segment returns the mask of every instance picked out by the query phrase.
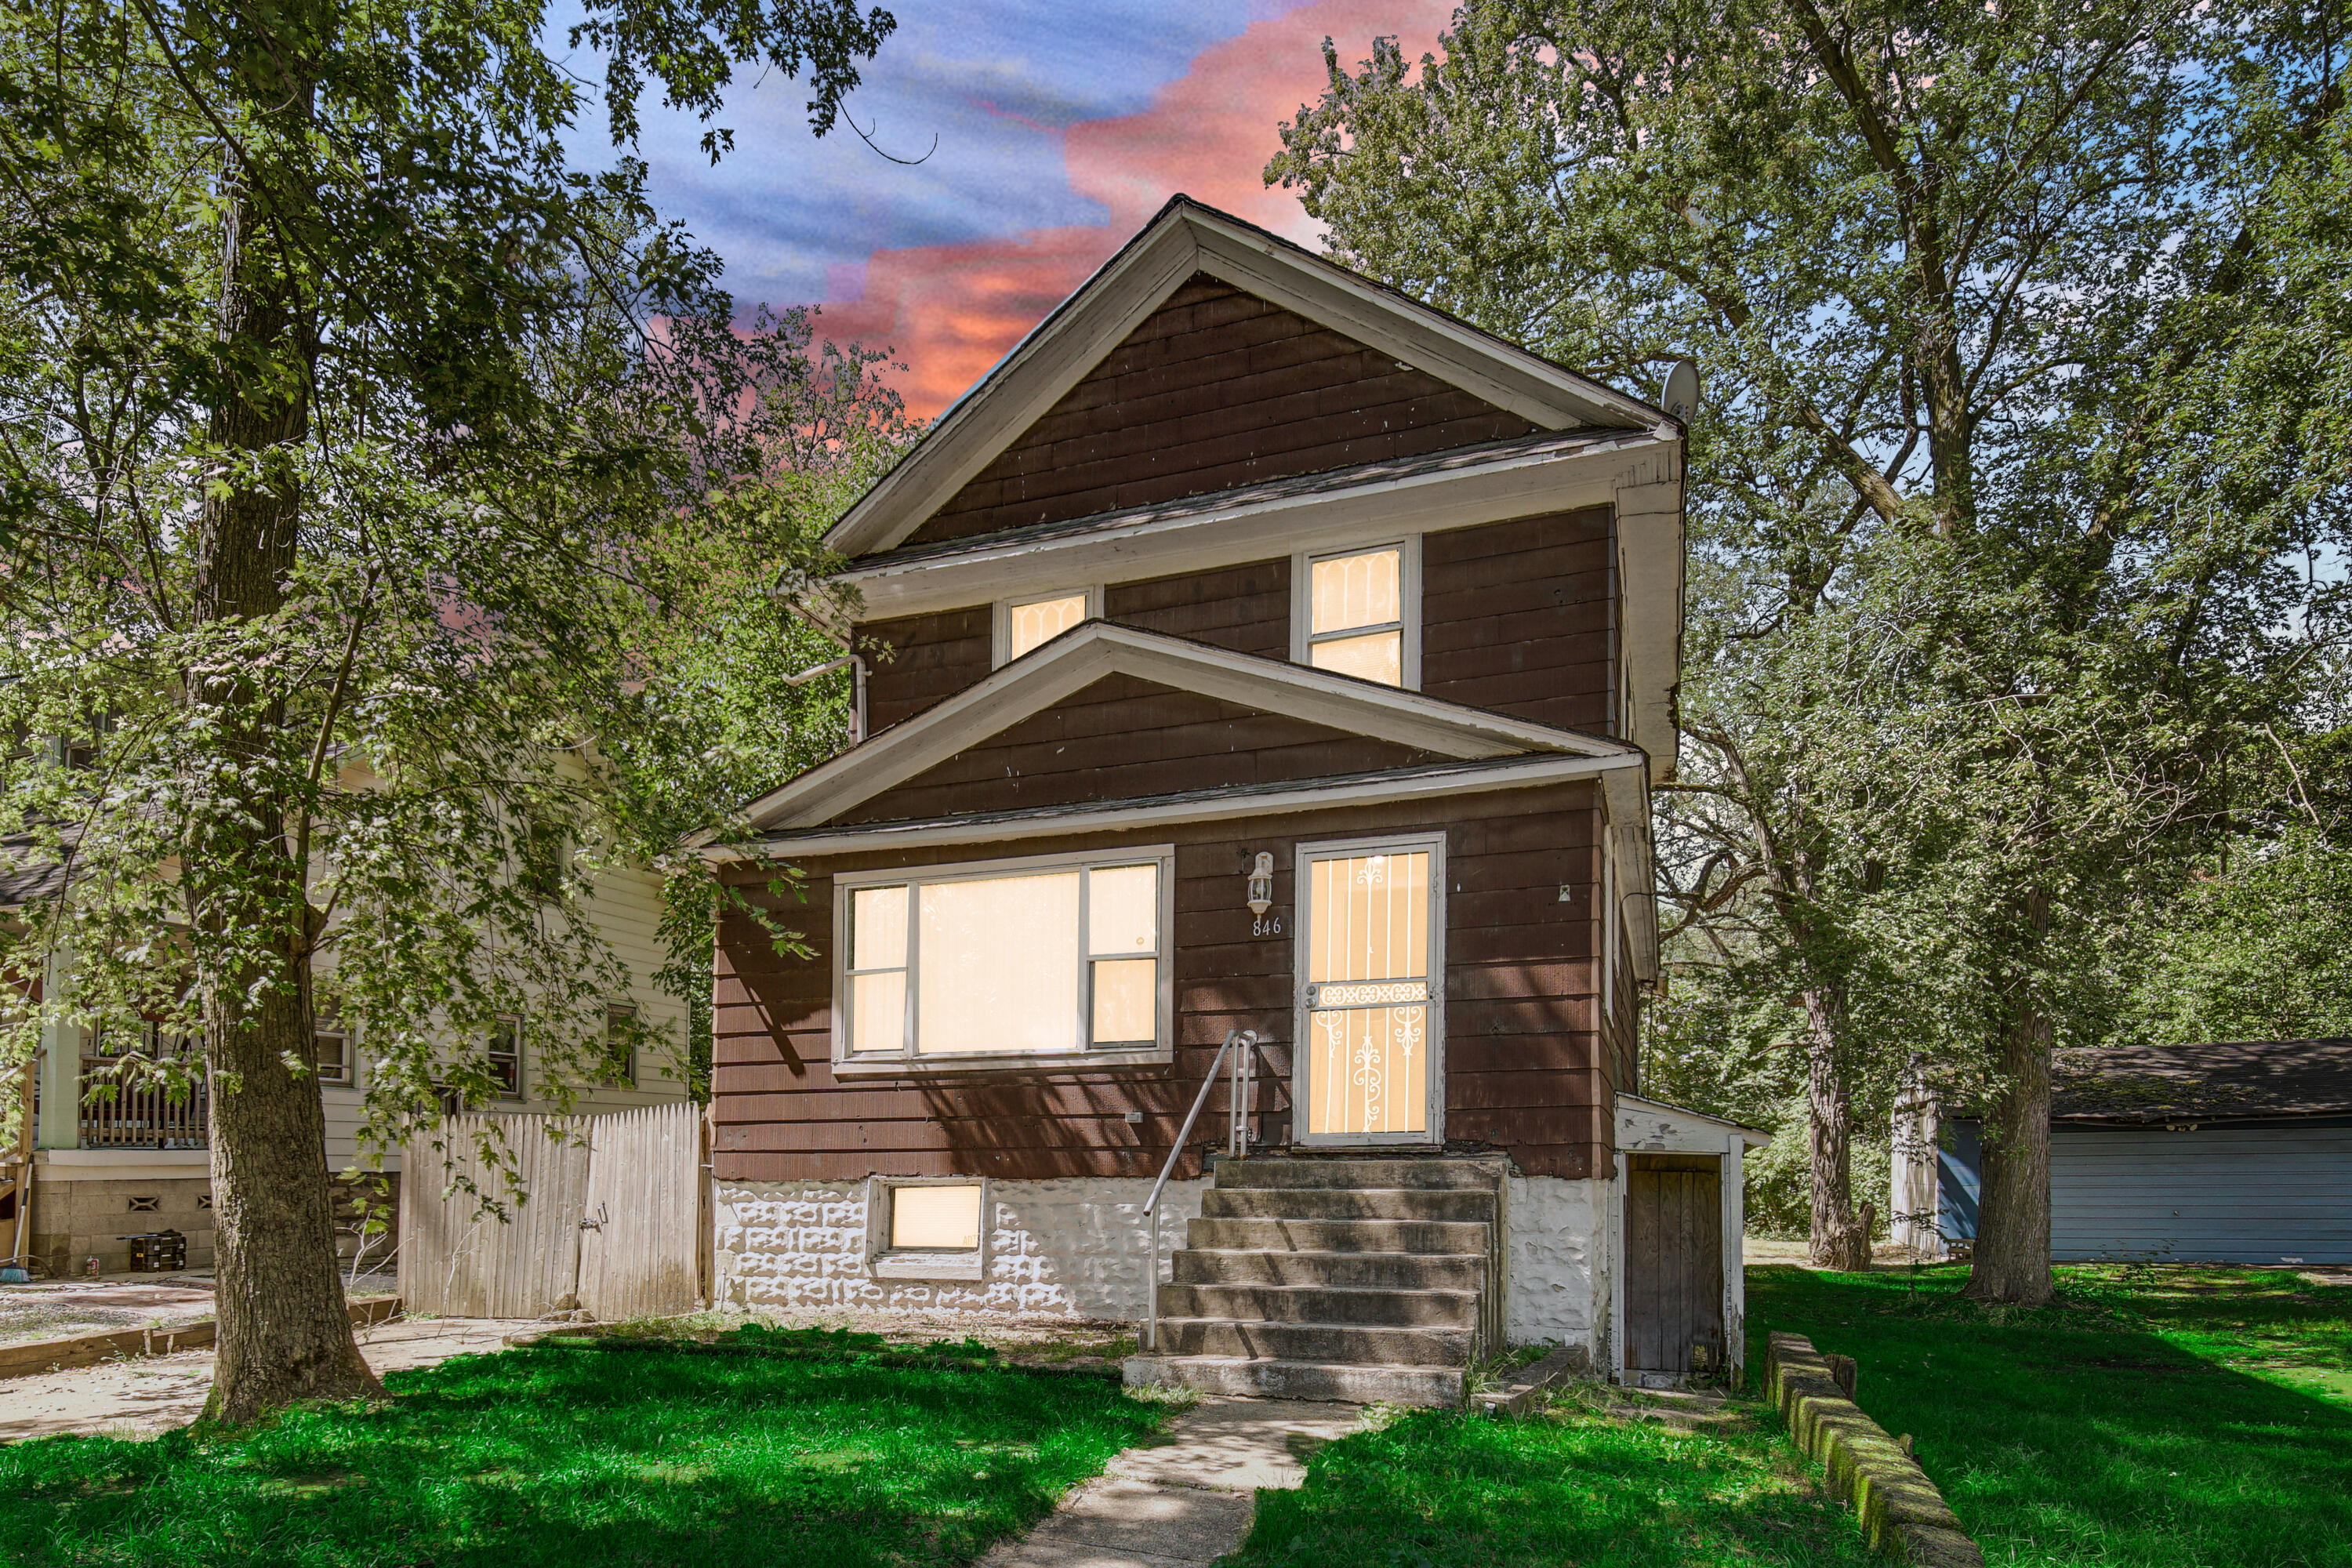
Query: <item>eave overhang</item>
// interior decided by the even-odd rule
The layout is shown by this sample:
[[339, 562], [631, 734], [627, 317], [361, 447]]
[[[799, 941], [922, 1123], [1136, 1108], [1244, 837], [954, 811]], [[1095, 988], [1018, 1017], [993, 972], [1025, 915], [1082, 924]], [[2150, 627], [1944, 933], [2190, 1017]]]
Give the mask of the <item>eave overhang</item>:
[[1601, 778], [1612, 785], [1622, 777], [1636, 781], [1645, 760], [1638, 755], [1565, 756], [1557, 753], [1461, 762], [1103, 802], [776, 832], [747, 844], [712, 845], [701, 852], [711, 863], [754, 863], [1150, 830], [1184, 825], [1440, 798]]
[[863, 603], [861, 620], [883, 619], [981, 604], [1048, 585], [1127, 581], [1214, 568], [1234, 563], [1615, 503], [1625, 486], [1679, 478], [1679, 435], [1584, 431], [1521, 438], [1417, 458], [1370, 464], [936, 546], [870, 556], [833, 575], [832, 581], [856, 589]]

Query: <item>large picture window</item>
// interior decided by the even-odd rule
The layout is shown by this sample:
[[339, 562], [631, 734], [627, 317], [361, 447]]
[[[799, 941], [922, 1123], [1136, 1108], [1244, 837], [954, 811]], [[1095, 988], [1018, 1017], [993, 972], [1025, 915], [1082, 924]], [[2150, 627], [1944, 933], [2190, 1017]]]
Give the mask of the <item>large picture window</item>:
[[837, 928], [845, 938], [842, 977], [843, 1058], [850, 1062], [912, 1058], [929, 1061], [1013, 1056], [1154, 1052], [1166, 1047], [1170, 850], [1160, 848], [1129, 855], [1066, 858], [930, 870], [913, 877], [843, 879]]

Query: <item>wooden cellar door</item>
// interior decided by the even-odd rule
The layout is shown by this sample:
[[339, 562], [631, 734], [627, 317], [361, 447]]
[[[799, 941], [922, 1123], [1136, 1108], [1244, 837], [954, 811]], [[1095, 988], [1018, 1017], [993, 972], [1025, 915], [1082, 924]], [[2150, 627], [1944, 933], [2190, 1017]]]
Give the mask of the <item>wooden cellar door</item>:
[[1719, 1155], [1629, 1154], [1625, 1218], [1625, 1367], [1629, 1372], [1680, 1374], [1720, 1371], [1724, 1356], [1721, 1162]]

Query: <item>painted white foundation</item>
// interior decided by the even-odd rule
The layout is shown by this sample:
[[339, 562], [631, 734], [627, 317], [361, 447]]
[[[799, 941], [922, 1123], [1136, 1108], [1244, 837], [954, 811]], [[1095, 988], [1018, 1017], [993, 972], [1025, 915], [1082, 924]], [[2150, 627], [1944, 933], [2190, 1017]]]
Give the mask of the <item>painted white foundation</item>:
[[1607, 1303], [1605, 1225], [1611, 1184], [1596, 1180], [1509, 1176], [1507, 1202], [1505, 1332], [1510, 1343], [1553, 1341], [1594, 1350], [1601, 1323], [1597, 1304]]
[[[1055, 1318], [1137, 1321], [1147, 1312], [1146, 1227], [1140, 1211], [1151, 1184], [1141, 1179], [1074, 1178], [988, 1183], [989, 1224], [977, 1279], [901, 1278], [901, 1261], [878, 1269], [868, 1252], [869, 1183], [721, 1183], [716, 1192], [719, 1302], [726, 1310], [795, 1313], [835, 1311], [967, 1311]], [[1511, 1342], [1556, 1342], [1606, 1352], [1613, 1183], [1513, 1175], [1506, 1197], [1505, 1331]], [[1162, 1200], [1160, 1278], [1201, 1206], [1202, 1182], [1171, 1183]]]
[[[988, 1182], [989, 1212], [979, 1279], [921, 1279], [879, 1276], [867, 1255], [868, 1183], [720, 1183], [716, 1191], [718, 1304], [731, 1310], [793, 1312], [963, 1310], [1070, 1319], [1140, 1320], [1148, 1310], [1147, 1223], [1141, 1212], [1152, 1183], [1133, 1177]], [[1171, 1182], [1162, 1196], [1160, 1229], [1162, 1278], [1168, 1257], [1183, 1245], [1187, 1219], [1199, 1215], [1202, 1182]]]

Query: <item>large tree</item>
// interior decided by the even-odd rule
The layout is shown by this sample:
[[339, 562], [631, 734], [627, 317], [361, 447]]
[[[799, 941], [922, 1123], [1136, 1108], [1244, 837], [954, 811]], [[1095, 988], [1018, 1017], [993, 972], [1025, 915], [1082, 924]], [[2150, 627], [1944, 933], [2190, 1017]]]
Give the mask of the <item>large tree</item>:
[[817, 421], [875, 407], [863, 359], [813, 363], [803, 321], [736, 328], [717, 259], [650, 212], [634, 157], [591, 174], [566, 166], [563, 138], [592, 100], [577, 65], [601, 61], [604, 125], [625, 155], [646, 85], [707, 121], [742, 64], [803, 78], [822, 133], [893, 20], [854, 1], [591, 0], [564, 37], [540, 4], [9, 0], [0, 14], [0, 442], [5, 442], [5, 715], [21, 736], [67, 736], [88, 768], [47, 766], [37, 747], [9, 759], [2, 804], [26, 855], [61, 858], [67, 884], [13, 933], [12, 968], [54, 977], [40, 1011], [198, 1042], [194, 1057], [131, 1051], [134, 1071], [209, 1081], [221, 1353], [207, 1418], [242, 1424], [296, 1399], [371, 1393], [338, 1288], [310, 1035], [322, 985], [367, 1035], [378, 1128], [491, 1086], [479, 1045], [490, 1018], [520, 1014], [553, 1045], [554, 1084], [585, 1058], [596, 1000], [621, 980], [581, 902], [596, 872], [708, 817], [713, 734], [693, 689], [645, 662], [665, 626], [701, 607], [699, 561], [750, 549], [780, 574], [809, 563], [772, 479]]
[[1692, 432], [1695, 659], [1685, 673], [1684, 781], [1667, 799], [1688, 875], [1664, 891], [1691, 917], [1682, 960], [1734, 964], [1793, 1004], [1787, 1035], [1805, 1057], [1814, 1135], [1816, 1257], [1857, 1256], [1843, 1146], [1858, 1071], [1888, 1069], [1885, 1046], [1936, 1048], [1952, 1088], [1980, 1087], [1988, 1111], [1984, 1225], [1971, 1290], [2009, 1300], [2048, 1295], [2047, 1064], [2054, 1038], [2091, 1026], [2098, 929], [2217, 810], [2219, 764], [2255, 723], [2291, 707], [2293, 558], [2331, 521], [2322, 499], [2343, 472], [2257, 458], [2263, 420], [2311, 406], [2307, 388], [2242, 353], [2250, 323], [2281, 321], [2294, 269], [2248, 237], [2281, 210], [2282, 170], [2332, 113], [2345, 42], [2332, 8], [2106, 0], [2080, 5], [1804, 0], [1614, 6], [1593, 0], [1490, 0], [1464, 6], [1439, 54], [1411, 63], [1386, 41], [1355, 70], [1330, 56], [1328, 91], [1288, 126], [1267, 178], [1296, 184], [1342, 258], [1569, 363], [1644, 384], [1684, 352], [1706, 365], [1708, 402]]

